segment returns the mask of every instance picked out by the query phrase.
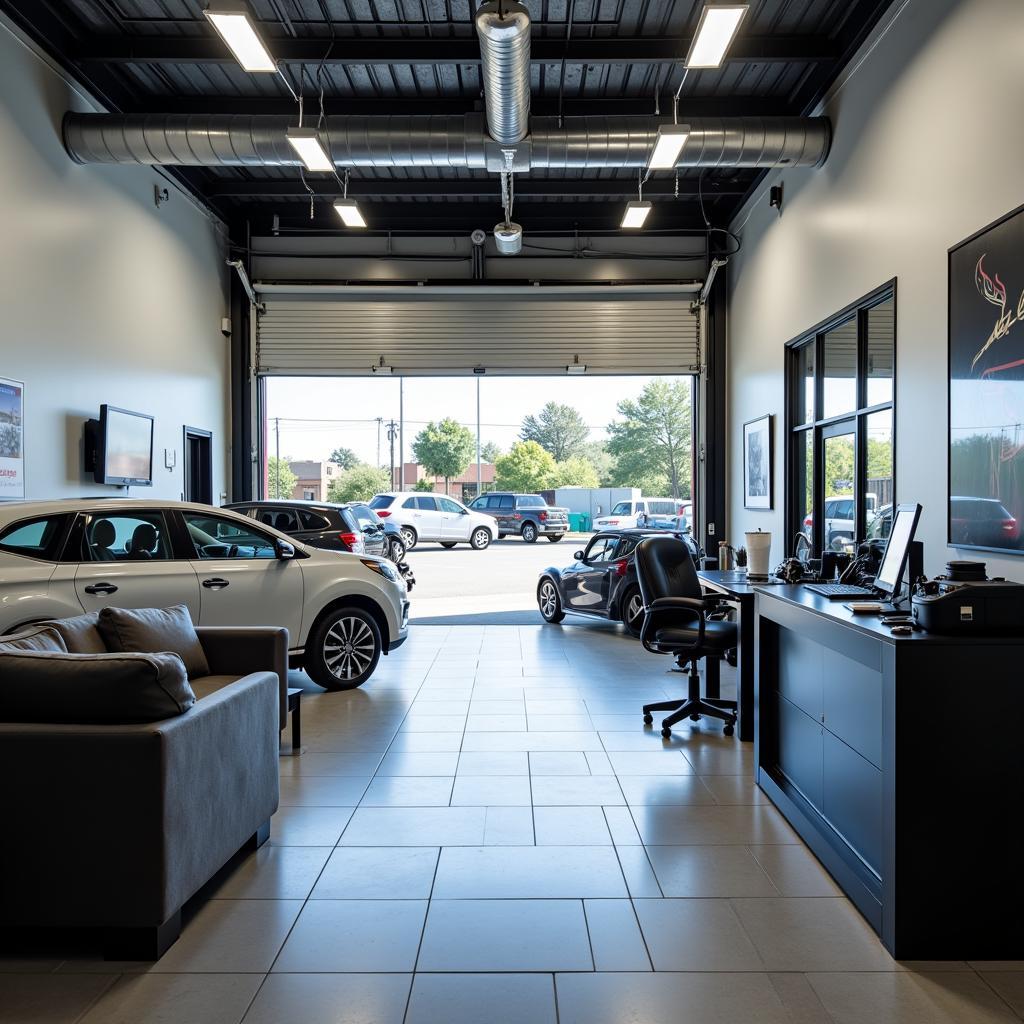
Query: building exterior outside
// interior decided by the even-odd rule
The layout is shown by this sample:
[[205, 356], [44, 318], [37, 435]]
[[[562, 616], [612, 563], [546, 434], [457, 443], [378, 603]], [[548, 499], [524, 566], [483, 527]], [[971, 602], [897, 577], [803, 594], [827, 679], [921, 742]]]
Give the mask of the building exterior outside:
[[[477, 496], [477, 465], [474, 461], [461, 475], [449, 481], [449, 495], [467, 503]], [[412, 490], [422, 481], [431, 479], [420, 464], [408, 461], [404, 466], [404, 490]], [[480, 467], [483, 493], [495, 489], [495, 466], [491, 463], [483, 462]], [[444, 477], [433, 477], [434, 493], [444, 493], [445, 489]], [[399, 486], [397, 467], [395, 473], [395, 487]]]
[[296, 461], [289, 464], [297, 479], [291, 496], [295, 499], [320, 501], [327, 500], [329, 484], [339, 477], [343, 471], [341, 466], [331, 462], [307, 461]]

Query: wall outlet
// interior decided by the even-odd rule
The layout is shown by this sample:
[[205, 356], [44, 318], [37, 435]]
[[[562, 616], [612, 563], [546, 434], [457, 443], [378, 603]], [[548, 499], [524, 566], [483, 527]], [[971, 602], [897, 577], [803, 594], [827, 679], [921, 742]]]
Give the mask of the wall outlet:
[[169, 470], [173, 470], [176, 465], [176, 449], [165, 449], [164, 454], [164, 459], [165, 467]]
[[716, 523], [710, 522], [707, 527], [707, 531], [709, 536], [714, 536], [716, 531], [715, 524]]

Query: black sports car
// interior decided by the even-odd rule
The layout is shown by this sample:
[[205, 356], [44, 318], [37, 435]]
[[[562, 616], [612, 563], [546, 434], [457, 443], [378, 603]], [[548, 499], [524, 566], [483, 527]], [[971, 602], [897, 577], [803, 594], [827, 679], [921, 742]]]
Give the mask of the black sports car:
[[[634, 552], [640, 541], [649, 536], [665, 536], [665, 531], [656, 529], [625, 529], [620, 531], [605, 530], [593, 536], [584, 551], [575, 551], [574, 562], [563, 568], [546, 568], [538, 580], [537, 597], [540, 613], [547, 622], [560, 623], [568, 612], [622, 621], [630, 635], [638, 639], [643, 621], [643, 604], [636, 574]], [[674, 532], [675, 536], [687, 544], [698, 566], [703, 555], [697, 543], [689, 533]]]

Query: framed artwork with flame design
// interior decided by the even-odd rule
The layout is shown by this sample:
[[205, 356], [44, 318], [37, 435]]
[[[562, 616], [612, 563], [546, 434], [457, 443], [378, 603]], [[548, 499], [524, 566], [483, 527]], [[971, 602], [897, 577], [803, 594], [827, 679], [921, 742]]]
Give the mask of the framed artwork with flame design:
[[949, 458], [948, 542], [957, 547], [1024, 554], [1024, 207], [1020, 207], [952, 248], [948, 253]]

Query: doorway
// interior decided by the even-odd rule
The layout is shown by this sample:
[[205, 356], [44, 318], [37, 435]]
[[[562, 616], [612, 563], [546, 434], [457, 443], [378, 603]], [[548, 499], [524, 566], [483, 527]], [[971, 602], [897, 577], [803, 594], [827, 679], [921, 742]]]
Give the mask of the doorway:
[[183, 500], [209, 505], [213, 504], [212, 458], [212, 433], [201, 429], [184, 426], [184, 481]]

